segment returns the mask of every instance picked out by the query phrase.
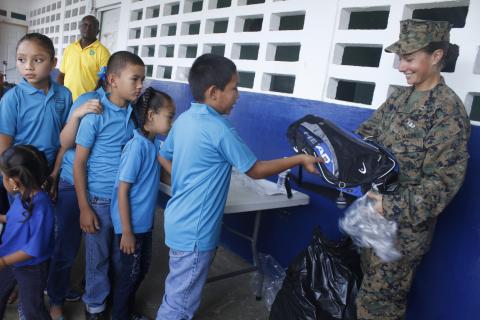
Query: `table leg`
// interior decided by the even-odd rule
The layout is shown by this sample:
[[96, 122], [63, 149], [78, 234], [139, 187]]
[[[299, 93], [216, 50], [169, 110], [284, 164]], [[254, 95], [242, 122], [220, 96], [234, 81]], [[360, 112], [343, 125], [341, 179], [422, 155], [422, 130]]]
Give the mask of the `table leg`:
[[263, 287], [264, 279], [264, 274], [263, 270], [258, 253], [257, 248], [257, 243], [260, 224], [262, 212], [257, 210], [255, 218], [254, 229], [252, 239], [252, 246], [251, 246], [254, 265], [257, 269], [257, 279], [256, 283], [255, 294], [256, 300], [261, 300], [262, 298]]
[[263, 295], [264, 273], [260, 260], [257, 248], [258, 237], [260, 226], [261, 219], [262, 215], [262, 211], [257, 211], [255, 215], [254, 228], [252, 236], [249, 236], [242, 233], [225, 225], [224, 224], [224, 228], [230, 232], [243, 238], [251, 242], [251, 247], [253, 262], [253, 267], [248, 268], [208, 278], [206, 282], [209, 283], [221, 280], [239, 275], [246, 273], [253, 272], [257, 272], [256, 277], [255, 290], [255, 294], [256, 300], [261, 300]]

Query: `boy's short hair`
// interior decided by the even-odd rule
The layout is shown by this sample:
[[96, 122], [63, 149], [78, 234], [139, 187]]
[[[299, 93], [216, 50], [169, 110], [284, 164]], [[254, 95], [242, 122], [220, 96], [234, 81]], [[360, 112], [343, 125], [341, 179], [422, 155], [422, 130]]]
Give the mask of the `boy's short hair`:
[[188, 80], [192, 94], [195, 100], [202, 103], [205, 99], [205, 91], [212, 85], [224, 91], [225, 86], [231, 81], [232, 77], [237, 71], [235, 64], [229, 59], [222, 56], [211, 54], [204, 54], [196, 59], [192, 65], [189, 73]]

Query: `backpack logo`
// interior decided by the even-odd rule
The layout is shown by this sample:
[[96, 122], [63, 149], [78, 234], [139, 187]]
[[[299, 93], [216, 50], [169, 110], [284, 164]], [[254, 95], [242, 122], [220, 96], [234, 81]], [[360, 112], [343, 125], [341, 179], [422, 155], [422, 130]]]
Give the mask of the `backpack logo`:
[[363, 161], [362, 163], [363, 167], [357, 170], [362, 174], [365, 175], [367, 171], [365, 165]]

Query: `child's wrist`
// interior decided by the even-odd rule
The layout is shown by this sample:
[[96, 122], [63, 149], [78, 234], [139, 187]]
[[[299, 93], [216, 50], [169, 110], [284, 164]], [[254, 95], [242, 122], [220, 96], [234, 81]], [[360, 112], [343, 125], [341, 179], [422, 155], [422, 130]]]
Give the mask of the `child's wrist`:
[[7, 263], [4, 258], [5, 257], [0, 257], [0, 265], [1, 267], [5, 267], [9, 265]]
[[133, 233], [131, 229], [123, 229], [122, 231], [122, 235], [133, 235]]

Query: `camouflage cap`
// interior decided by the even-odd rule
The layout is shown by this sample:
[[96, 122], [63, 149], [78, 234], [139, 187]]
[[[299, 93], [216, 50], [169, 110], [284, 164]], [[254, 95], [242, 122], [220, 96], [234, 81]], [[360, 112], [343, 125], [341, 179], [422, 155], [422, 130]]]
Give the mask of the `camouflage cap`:
[[393, 44], [385, 48], [386, 52], [401, 54], [409, 54], [425, 47], [432, 42], [446, 41], [449, 42], [449, 33], [451, 26], [448, 21], [436, 21], [412, 19], [400, 21], [401, 29], [400, 31], [399, 40]]

